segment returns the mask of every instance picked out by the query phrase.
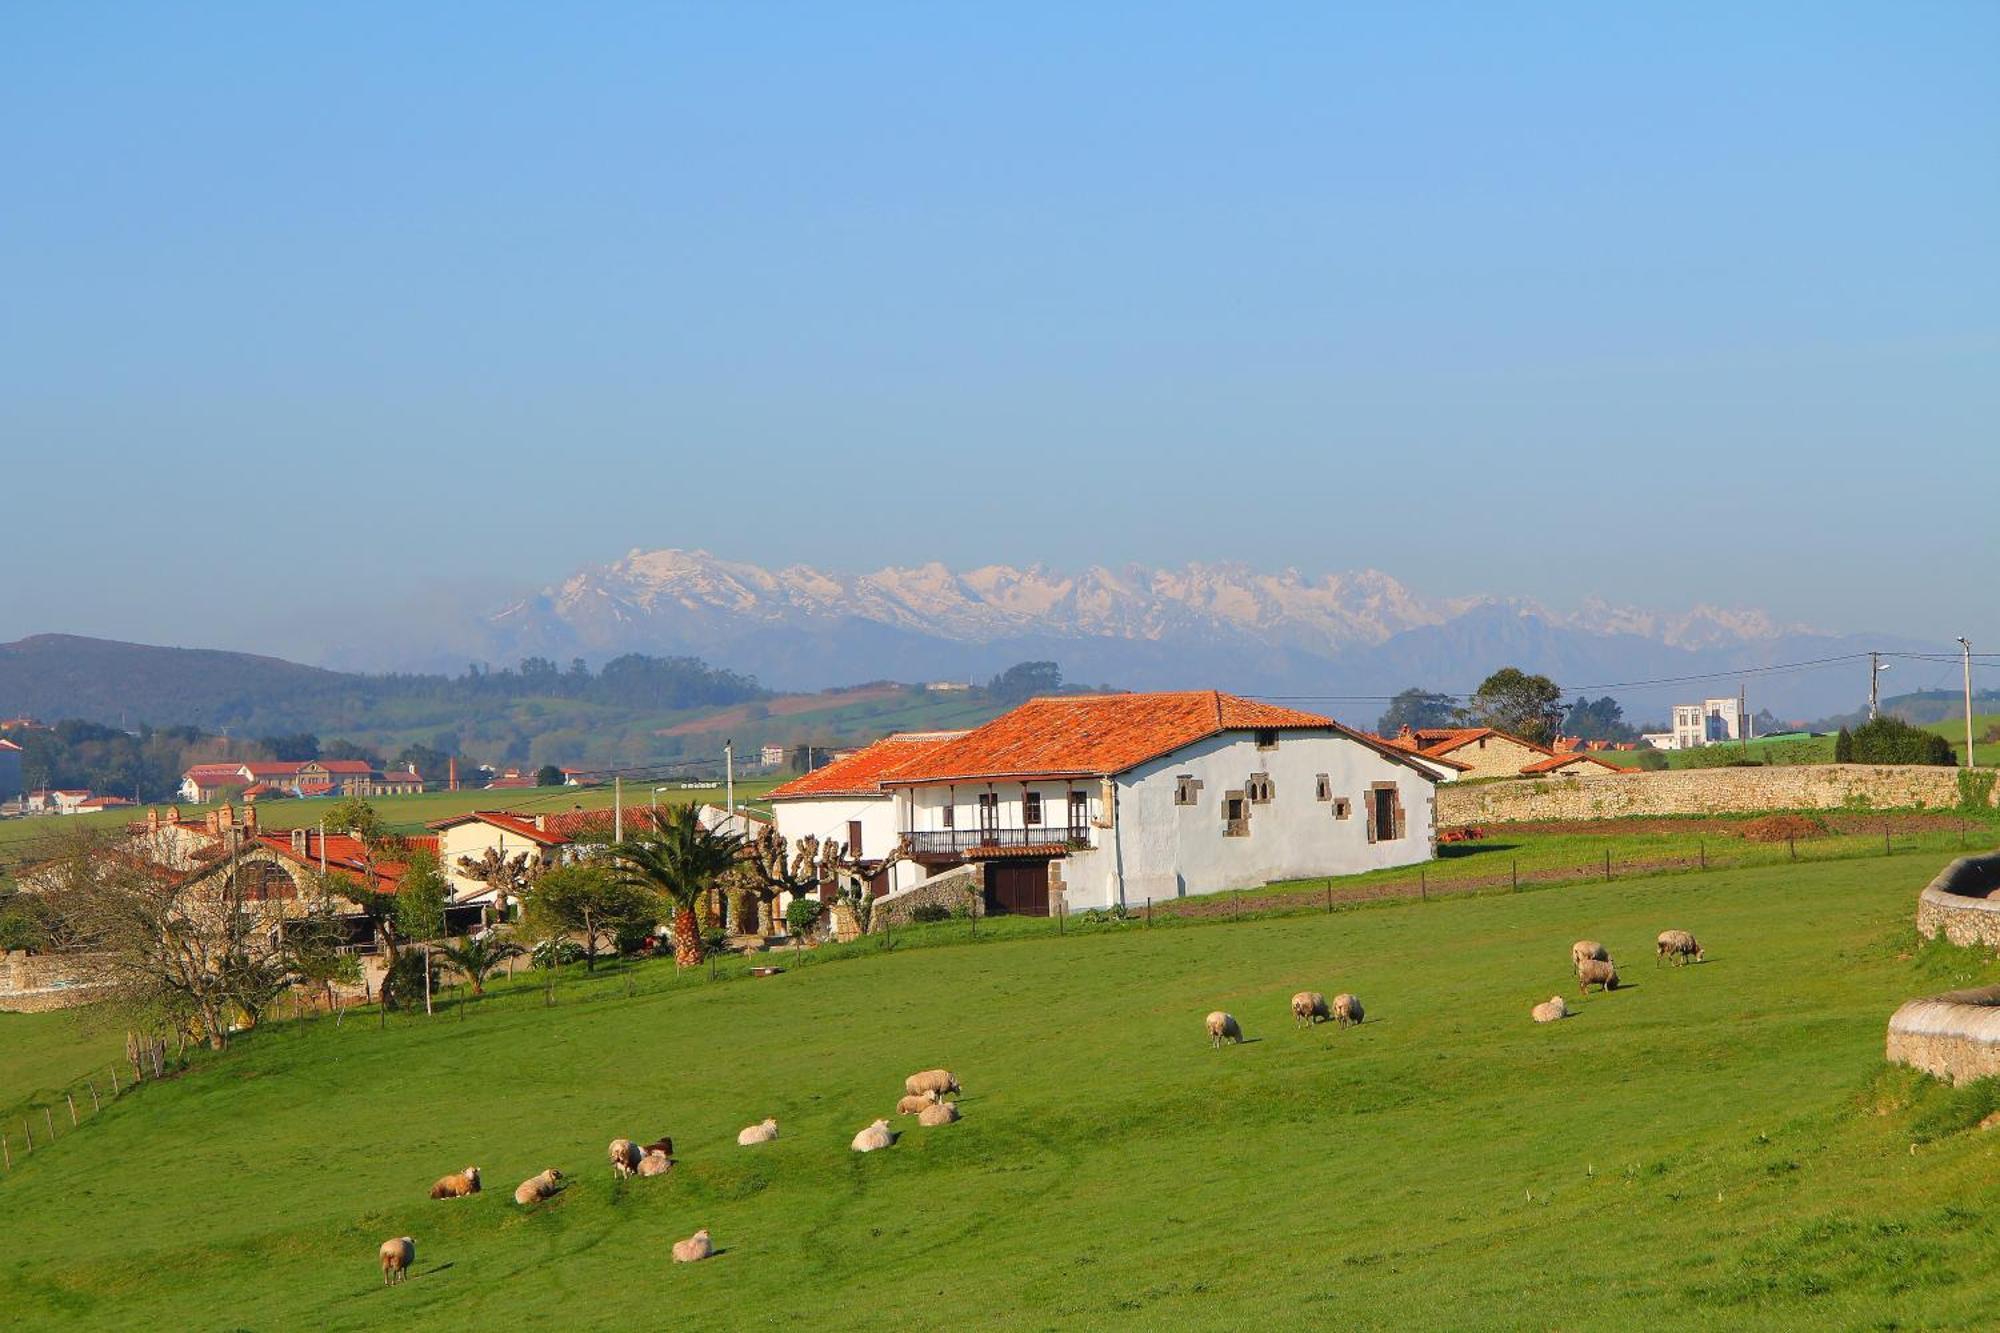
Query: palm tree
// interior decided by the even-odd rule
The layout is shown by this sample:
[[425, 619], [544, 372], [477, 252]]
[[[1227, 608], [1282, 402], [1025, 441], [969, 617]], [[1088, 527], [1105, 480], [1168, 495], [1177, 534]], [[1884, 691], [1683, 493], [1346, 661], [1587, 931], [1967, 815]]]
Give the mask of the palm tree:
[[439, 949], [446, 960], [471, 982], [475, 996], [484, 995], [484, 980], [510, 958], [520, 956], [524, 951], [521, 946], [490, 932], [478, 938], [468, 937], [456, 945], [448, 944]]
[[672, 904], [676, 964], [683, 967], [699, 965], [705, 955], [695, 908], [725, 873], [735, 866], [744, 849], [743, 839], [735, 834], [710, 829], [701, 822], [699, 809], [690, 802], [651, 812], [651, 829], [610, 849], [613, 871], [619, 882], [655, 893]]

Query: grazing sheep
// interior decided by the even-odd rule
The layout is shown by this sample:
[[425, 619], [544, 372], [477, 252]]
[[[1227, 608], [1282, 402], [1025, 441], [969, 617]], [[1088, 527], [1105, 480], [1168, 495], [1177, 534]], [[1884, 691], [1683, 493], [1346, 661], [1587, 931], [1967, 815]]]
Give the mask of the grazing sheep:
[[619, 1138], [611, 1141], [608, 1150], [610, 1161], [616, 1178], [623, 1179], [635, 1174], [643, 1154], [637, 1144], [630, 1139]]
[[1560, 1020], [1570, 1015], [1566, 1003], [1560, 995], [1554, 995], [1547, 1002], [1534, 1006], [1531, 1011], [1531, 1016], [1536, 1023], [1546, 1023]]
[[514, 1193], [514, 1200], [518, 1205], [527, 1206], [552, 1196], [559, 1191], [563, 1175], [557, 1168], [550, 1168], [520, 1184]]
[[888, 1122], [884, 1119], [879, 1119], [855, 1135], [851, 1143], [852, 1151], [865, 1153], [887, 1148], [893, 1144], [895, 1136], [888, 1129]]
[[1696, 962], [1703, 961], [1705, 952], [1691, 933], [1676, 929], [1670, 929], [1658, 935], [1656, 951], [1656, 966], [1664, 959], [1671, 957], [1677, 966], [1685, 964], [1691, 955]]
[[938, 1102], [924, 1109], [919, 1115], [919, 1123], [927, 1128], [954, 1123], [962, 1117], [957, 1104], [949, 1102]]
[[1291, 1000], [1291, 1008], [1296, 1024], [1309, 1025], [1329, 1019], [1330, 1012], [1326, 998], [1322, 993], [1309, 991], [1296, 993]]
[[900, 1099], [896, 1108], [899, 1115], [917, 1114], [940, 1100], [936, 1092], [927, 1092], [919, 1094], [908, 1094]]
[[664, 1136], [641, 1148], [643, 1154], [659, 1153], [670, 1158], [674, 1156], [674, 1146], [671, 1137]]
[[1585, 961], [1609, 961], [1609, 956], [1605, 946], [1595, 940], [1579, 940], [1572, 944], [1572, 960], [1573, 968], [1580, 967]]
[[1205, 1021], [1206, 1031], [1213, 1048], [1219, 1049], [1225, 1039], [1237, 1043], [1243, 1042], [1243, 1035], [1237, 1020], [1231, 1015], [1223, 1011], [1215, 1011], [1208, 1014]]
[[480, 1169], [475, 1166], [469, 1166], [462, 1172], [442, 1177], [432, 1186], [429, 1197], [434, 1200], [464, 1197], [480, 1192], [481, 1186]]
[[1341, 993], [1334, 998], [1332, 1007], [1335, 1018], [1342, 1029], [1350, 1024], [1361, 1024], [1365, 1016], [1363, 1007], [1357, 997], [1350, 993]]
[[759, 1124], [747, 1127], [740, 1131], [737, 1140], [739, 1146], [752, 1146], [769, 1142], [779, 1137], [778, 1121], [774, 1118], [767, 1118]]
[[1619, 985], [1619, 978], [1614, 965], [1608, 961], [1602, 960], [1586, 959], [1577, 966], [1580, 994], [1587, 994], [1590, 985], [1600, 985], [1605, 991], [1616, 990]]
[[405, 1236], [382, 1242], [379, 1251], [380, 1264], [385, 1285], [405, 1280], [409, 1268], [414, 1264], [415, 1251], [413, 1238]]
[[686, 1240], [674, 1243], [672, 1254], [674, 1262], [695, 1262], [711, 1257], [713, 1251], [709, 1231], [705, 1227]]
[[640, 1160], [636, 1173], [640, 1178], [649, 1178], [664, 1174], [673, 1167], [673, 1159], [662, 1153], [654, 1151], [645, 1153]]
[[932, 1092], [939, 1101], [947, 1095], [962, 1095], [960, 1084], [948, 1069], [932, 1069], [913, 1074], [906, 1079], [906, 1093], [913, 1096]]

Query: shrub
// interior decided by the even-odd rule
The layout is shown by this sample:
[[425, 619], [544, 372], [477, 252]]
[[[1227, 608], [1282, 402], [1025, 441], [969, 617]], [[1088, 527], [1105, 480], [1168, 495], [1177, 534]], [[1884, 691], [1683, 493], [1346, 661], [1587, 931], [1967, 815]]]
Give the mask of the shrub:
[[808, 896], [795, 897], [787, 908], [785, 917], [788, 930], [792, 935], [802, 937], [810, 934], [818, 924], [823, 910], [822, 904], [815, 898]]
[[1968, 768], [1960, 771], [1957, 778], [1960, 799], [1959, 803], [1960, 809], [1970, 812], [1983, 811], [1991, 807], [1996, 778], [2000, 776], [1993, 770], [1981, 770]]
[[[405, 947], [385, 976], [381, 986], [381, 998], [386, 1008], [397, 1009], [422, 1006], [425, 993], [425, 970], [427, 959], [423, 948]], [[432, 964], [431, 987], [433, 994], [439, 987], [439, 977], [435, 959], [429, 959]]]
[[1957, 758], [1951, 746], [1942, 736], [1916, 727], [1898, 718], [1882, 715], [1855, 729], [1851, 736], [1851, 763], [1932, 765], [1947, 766], [1956, 764]]
[[566, 936], [552, 936], [537, 942], [533, 947], [531, 954], [532, 965], [537, 968], [548, 969], [558, 966], [568, 966], [582, 960], [584, 952], [581, 946]]
[[1854, 763], [1854, 739], [1849, 729], [1843, 726], [1837, 734], [1835, 742], [1834, 761], [1838, 763]]
[[654, 937], [652, 924], [642, 921], [634, 920], [619, 923], [613, 934], [614, 949], [621, 955], [632, 955], [642, 952]]
[[952, 913], [946, 905], [934, 903], [925, 903], [915, 906], [910, 913], [910, 921], [921, 924], [942, 922], [949, 919]]

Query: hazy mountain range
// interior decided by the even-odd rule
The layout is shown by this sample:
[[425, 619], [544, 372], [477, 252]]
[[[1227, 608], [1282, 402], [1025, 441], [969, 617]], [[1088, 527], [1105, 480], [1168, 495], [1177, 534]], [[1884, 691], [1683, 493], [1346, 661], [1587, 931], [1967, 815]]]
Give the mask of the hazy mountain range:
[[[1923, 646], [1884, 635], [1830, 635], [1759, 610], [1701, 605], [1670, 611], [1595, 603], [1564, 612], [1521, 598], [1419, 596], [1388, 573], [1367, 570], [1316, 577], [1229, 564], [1059, 570], [991, 565], [958, 572], [936, 563], [853, 575], [800, 565], [773, 570], [700, 552], [661, 548], [581, 570], [539, 593], [459, 626], [439, 626], [435, 648], [401, 661], [346, 660], [345, 666], [435, 668], [475, 659], [504, 664], [529, 655], [602, 661], [619, 653], [687, 654], [751, 674], [777, 689], [811, 689], [872, 679], [980, 679], [1017, 660], [1051, 657], [1074, 680], [1141, 688], [1218, 685], [1252, 692], [1334, 696], [1381, 695], [1414, 684], [1447, 691], [1467, 691], [1495, 666], [1510, 664], [1551, 674], [1570, 689], [1617, 694], [1634, 718], [1663, 718], [1676, 698], [1735, 692], [1734, 682], [1692, 682], [1679, 687], [1617, 688], [1616, 682], [1734, 670], [1875, 649]], [[1788, 717], [1851, 709], [1866, 690], [1865, 666], [1752, 678], [1751, 703]], [[1370, 706], [1358, 703], [1328, 709], [1360, 720]]]

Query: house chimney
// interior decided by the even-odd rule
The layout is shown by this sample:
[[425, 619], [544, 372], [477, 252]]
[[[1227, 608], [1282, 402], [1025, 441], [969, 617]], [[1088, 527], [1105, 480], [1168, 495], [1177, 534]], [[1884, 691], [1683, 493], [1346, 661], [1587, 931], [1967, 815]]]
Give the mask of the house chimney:
[[243, 826], [245, 830], [254, 834], [258, 828], [258, 818], [256, 808], [253, 804], [246, 803], [243, 813]]
[[537, 831], [546, 832], [546, 815], [538, 813], [534, 817], [534, 825]]
[[235, 812], [233, 803], [225, 801], [217, 812], [218, 828], [231, 831], [236, 825]]
[[291, 845], [293, 853], [302, 859], [308, 855], [307, 839], [307, 830], [302, 827], [291, 830]]
[[181, 814], [177, 804], [169, 806], [167, 813], [167, 822], [177, 824], [181, 821]]
[[204, 826], [207, 833], [216, 834], [220, 832], [220, 819], [219, 812], [211, 811], [204, 815]]
[[158, 832], [160, 825], [160, 818], [157, 808], [149, 808], [147, 812], [146, 823], [147, 830], [149, 834]]

